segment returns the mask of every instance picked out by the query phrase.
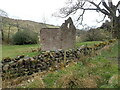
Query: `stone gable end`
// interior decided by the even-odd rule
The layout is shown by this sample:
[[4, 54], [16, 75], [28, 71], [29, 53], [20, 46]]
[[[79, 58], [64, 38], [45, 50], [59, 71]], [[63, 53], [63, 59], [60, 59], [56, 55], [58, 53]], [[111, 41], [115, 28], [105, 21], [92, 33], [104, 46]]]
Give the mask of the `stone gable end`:
[[65, 19], [65, 23], [62, 24], [60, 28], [42, 28], [40, 31], [40, 36], [41, 50], [44, 51], [49, 51], [47, 50], [54, 51], [59, 49], [63, 49], [64, 50], [74, 48], [75, 44], [76, 30], [75, 25], [74, 27], [73, 22], [71, 18], [69, 17], [66, 21]]

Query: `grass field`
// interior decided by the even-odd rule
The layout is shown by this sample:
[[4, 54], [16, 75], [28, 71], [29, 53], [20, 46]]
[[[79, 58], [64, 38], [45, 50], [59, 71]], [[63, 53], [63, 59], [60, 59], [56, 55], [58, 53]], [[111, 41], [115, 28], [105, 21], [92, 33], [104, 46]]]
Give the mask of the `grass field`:
[[[30, 45], [2, 45], [2, 58], [8, 57], [12, 57], [13, 58], [17, 56], [17, 55], [21, 55], [22, 54], [30, 56], [34, 56], [39, 54], [39, 52], [31, 52], [32, 49], [36, 49], [40, 47], [40, 45], [38, 44], [34, 44]], [[96, 43], [99, 43], [101, 41], [95, 41], [91, 42], [86, 42], [76, 43], [76, 47], [80, 47], [78, 46], [89, 44], [87, 45], [92, 45]]]
[[30, 56], [33, 56], [39, 54], [38, 52], [31, 52], [32, 49], [36, 49], [40, 47], [40, 45], [36, 44], [32, 44], [34, 45], [2, 45], [2, 58], [8, 57], [12, 57], [13, 58], [17, 56], [18, 55], [22, 55], [22, 54]]
[[0, 45], [0, 61], [2, 58], [2, 45]]
[[87, 46], [92, 45], [102, 42], [100, 41], [90, 41], [86, 42], [76, 43], [76, 47], [78, 47], [84, 45], [89, 45]]

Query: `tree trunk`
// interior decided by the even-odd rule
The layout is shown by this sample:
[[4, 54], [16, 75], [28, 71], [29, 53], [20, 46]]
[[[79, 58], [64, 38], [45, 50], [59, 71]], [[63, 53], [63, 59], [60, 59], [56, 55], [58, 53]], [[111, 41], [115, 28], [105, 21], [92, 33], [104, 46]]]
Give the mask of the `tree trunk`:
[[4, 34], [3, 29], [1, 29], [2, 39], [3, 42], [4, 40]]
[[113, 28], [112, 33], [113, 31], [113, 37], [117, 39], [120, 39], [120, 15], [119, 17], [115, 17], [113, 20]]
[[7, 43], [9, 44], [10, 38], [10, 32], [11, 26], [9, 26], [8, 37]]
[[18, 30], [19, 33], [20, 29], [19, 24], [17, 19], [17, 25], [16, 26]]

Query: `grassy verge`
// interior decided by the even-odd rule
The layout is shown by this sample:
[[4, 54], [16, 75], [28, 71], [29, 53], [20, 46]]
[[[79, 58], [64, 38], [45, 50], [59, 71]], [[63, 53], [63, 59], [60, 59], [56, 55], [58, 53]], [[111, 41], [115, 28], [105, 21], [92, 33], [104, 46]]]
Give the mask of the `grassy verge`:
[[39, 54], [38, 52], [32, 52], [32, 49], [36, 49], [40, 47], [38, 44], [34, 44], [32, 45], [2, 45], [2, 58], [8, 57], [12, 57], [13, 58], [17, 56], [18, 55], [22, 55], [23, 54], [27, 56], [33, 56]]
[[[40, 45], [38, 44], [33, 44], [31, 45], [2, 45], [2, 58], [9, 57], [13, 58], [17, 56], [18, 55], [24, 54], [25, 55], [30, 56], [34, 56], [39, 54], [39, 52], [31, 52], [32, 49], [36, 49], [40, 47]], [[87, 45], [85, 44], [90, 45], [95, 45], [93, 44], [101, 42], [99, 41], [94, 41], [92, 42], [86, 42], [76, 43], [76, 47], [78, 47], [82, 45]]]
[[76, 47], [78, 47], [84, 45], [89, 45], [87, 46], [97, 44], [101, 42], [102, 41], [90, 41], [86, 42], [76, 43]]
[[0, 45], [0, 61], [2, 58], [2, 45]]

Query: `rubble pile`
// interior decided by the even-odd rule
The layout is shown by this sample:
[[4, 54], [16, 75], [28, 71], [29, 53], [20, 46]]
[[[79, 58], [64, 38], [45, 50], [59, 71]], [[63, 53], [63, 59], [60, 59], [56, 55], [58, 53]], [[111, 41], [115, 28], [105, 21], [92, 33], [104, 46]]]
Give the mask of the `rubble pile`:
[[111, 43], [113, 43], [113, 41], [108, 41], [110, 42], [102, 42], [98, 44], [94, 44], [96, 45], [89, 47], [91, 46], [87, 47], [89, 46], [83, 46], [79, 48], [66, 50], [65, 51], [63, 50], [51, 51], [47, 51], [41, 52], [41, 54], [37, 56], [31, 57], [25, 57], [24, 55], [18, 56], [15, 58], [9, 58], [9, 57], [2, 60], [2, 76], [3, 80], [6, 79], [13, 78], [26, 75], [32, 75], [34, 73], [38, 72], [47, 71], [51, 69], [51, 68], [55, 70], [56, 69], [57, 69], [62, 65], [60, 64], [64, 62], [66, 66], [69, 62], [70, 62], [74, 60], [80, 60], [80, 58], [84, 56], [91, 55], [91, 53], [96, 51], [97, 50], [98, 50]]

